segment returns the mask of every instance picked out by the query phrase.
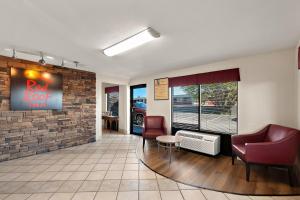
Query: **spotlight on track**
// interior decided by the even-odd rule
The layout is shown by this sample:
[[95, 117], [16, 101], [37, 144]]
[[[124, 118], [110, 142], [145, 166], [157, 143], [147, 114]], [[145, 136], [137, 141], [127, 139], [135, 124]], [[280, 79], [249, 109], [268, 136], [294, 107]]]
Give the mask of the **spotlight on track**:
[[38, 62], [42, 65], [46, 65], [46, 60], [45, 62], [43, 53], [40, 53], [41, 57], [41, 58]]

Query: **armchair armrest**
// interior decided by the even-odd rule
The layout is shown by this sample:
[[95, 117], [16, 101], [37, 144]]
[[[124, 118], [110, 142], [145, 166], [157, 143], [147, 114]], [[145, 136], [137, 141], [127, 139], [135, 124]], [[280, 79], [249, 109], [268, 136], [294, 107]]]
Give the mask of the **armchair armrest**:
[[253, 163], [281, 165], [293, 165], [296, 159], [298, 150], [298, 144], [297, 135], [292, 135], [279, 141], [273, 142], [250, 143], [246, 143], [245, 148], [245, 157], [247, 162]]
[[264, 140], [266, 132], [268, 131], [270, 124], [263, 129], [257, 132], [252, 134], [248, 134], [236, 135], [232, 136], [231, 139], [232, 144], [238, 144], [253, 143], [260, 142]]

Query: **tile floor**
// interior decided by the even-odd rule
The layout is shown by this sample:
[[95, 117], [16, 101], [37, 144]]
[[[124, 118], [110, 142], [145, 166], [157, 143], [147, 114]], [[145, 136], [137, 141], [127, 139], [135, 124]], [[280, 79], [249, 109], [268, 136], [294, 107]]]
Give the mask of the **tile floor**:
[[97, 142], [24, 158], [3, 162], [0, 163], [0, 200], [90, 200], [184, 200], [252, 200], [264, 200], [291, 199], [295, 200], [300, 198], [295, 196], [289, 197], [266, 197], [244, 196], [235, 195], [218, 192], [196, 188], [181, 184], [165, 178], [157, 174], [150, 170], [141, 163], [136, 156], [135, 151], [137, 143], [141, 138], [136, 136], [115, 134], [104, 134], [101, 139]]

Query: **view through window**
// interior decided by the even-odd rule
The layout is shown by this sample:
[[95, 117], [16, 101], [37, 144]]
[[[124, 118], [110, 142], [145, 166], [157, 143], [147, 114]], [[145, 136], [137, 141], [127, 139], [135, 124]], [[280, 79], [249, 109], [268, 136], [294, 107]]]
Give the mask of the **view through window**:
[[172, 120], [172, 126], [179, 129], [198, 130], [199, 130], [199, 86], [197, 85], [193, 85], [191, 86], [173, 87], [172, 90]]
[[136, 86], [133, 86], [131, 89], [132, 96], [131, 97], [131, 126], [132, 128], [131, 133], [138, 135], [142, 135], [144, 127], [144, 117], [146, 116], [147, 104], [147, 96], [146, 85], [140, 85]]
[[119, 100], [119, 92], [110, 92], [112, 93], [107, 93], [107, 111], [110, 111], [113, 116], [118, 116]]
[[201, 85], [197, 85], [174, 87], [172, 89], [172, 127], [179, 129], [194, 130], [200, 130], [232, 134], [237, 133], [237, 115], [238, 93], [238, 86], [237, 82], [230, 82], [226, 83], [206, 84]]

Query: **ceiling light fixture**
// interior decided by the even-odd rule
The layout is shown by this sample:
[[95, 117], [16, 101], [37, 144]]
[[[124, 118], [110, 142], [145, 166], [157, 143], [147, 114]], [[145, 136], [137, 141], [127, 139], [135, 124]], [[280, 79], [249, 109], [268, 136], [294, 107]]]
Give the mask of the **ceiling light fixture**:
[[74, 61], [76, 69], [77, 67], [78, 69], [79, 62], [78, 61]]
[[40, 54], [41, 58], [38, 62], [42, 65], [46, 65], [46, 60], [45, 62], [44, 58], [42, 51]]
[[61, 66], [62, 67], [64, 67], [65, 63], [64, 59], [62, 59]]
[[110, 57], [121, 53], [136, 47], [151, 41], [155, 39], [160, 37], [160, 34], [156, 31], [150, 27], [128, 38], [109, 47], [103, 50], [103, 52], [106, 56], [110, 56]]
[[17, 50], [13, 49], [12, 54], [12, 58], [15, 59], [16, 59], [16, 51]]

